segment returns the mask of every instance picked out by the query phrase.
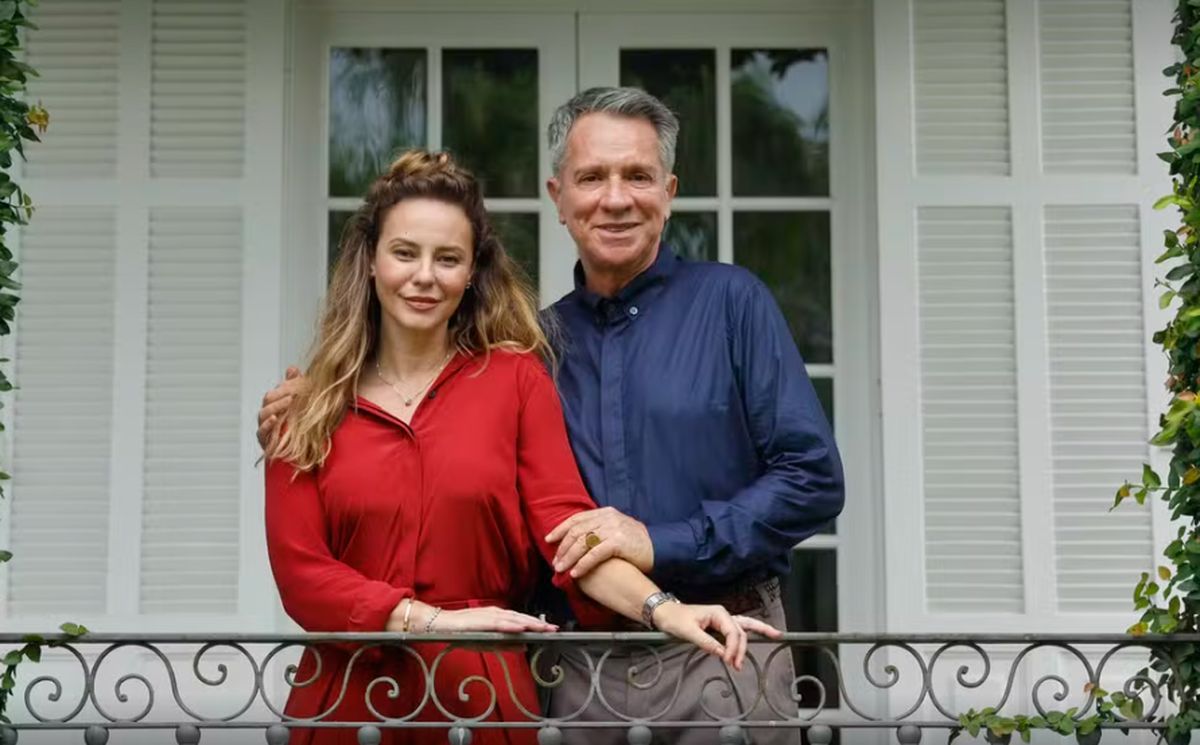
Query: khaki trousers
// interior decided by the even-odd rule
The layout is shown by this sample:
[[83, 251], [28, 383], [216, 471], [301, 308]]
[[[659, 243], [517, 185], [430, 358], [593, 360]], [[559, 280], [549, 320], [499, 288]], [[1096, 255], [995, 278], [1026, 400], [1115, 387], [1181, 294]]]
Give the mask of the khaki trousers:
[[[716, 718], [734, 719], [754, 705], [746, 720], [782, 720], [779, 711], [794, 719], [798, 710], [792, 698], [794, 668], [790, 650], [783, 648], [764, 669], [777, 644], [751, 642], [742, 672], [737, 672], [712, 656], [700, 654], [692, 645], [656, 646], [655, 651], [614, 653], [603, 659], [604, 647], [590, 649], [587, 657], [578, 649], [563, 649], [558, 661], [566, 677], [562, 683], [549, 691], [547, 716], [566, 720], [561, 728], [567, 745], [626, 745], [629, 724], [614, 729], [570, 728], [568, 721], [621, 721], [625, 718], [646, 719], [657, 745], [717, 745], [719, 727], [689, 728], [655, 728], [654, 721], [712, 721]], [[772, 591], [766, 583], [760, 584], [763, 606], [740, 614], [761, 619], [780, 629], [787, 628], [776, 583]], [[747, 728], [742, 729], [752, 745], [800, 745], [799, 729]], [[760, 696], [757, 673], [750, 656], [756, 659], [766, 684]], [[599, 690], [592, 694], [591, 675], [599, 666]], [[544, 679], [549, 679], [547, 663], [538, 664]], [[644, 687], [629, 684], [630, 678]]]

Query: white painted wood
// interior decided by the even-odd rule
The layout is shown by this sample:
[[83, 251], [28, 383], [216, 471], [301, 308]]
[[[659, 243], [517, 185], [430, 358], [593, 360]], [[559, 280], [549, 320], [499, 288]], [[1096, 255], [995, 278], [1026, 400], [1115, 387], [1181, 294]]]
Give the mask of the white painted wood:
[[237, 178], [242, 175], [245, 142], [247, 9], [245, 0], [189, 0], [155, 0], [152, 5], [151, 110], [150, 153], [152, 177], [210, 177]]
[[26, 37], [27, 62], [40, 73], [29, 81], [29, 100], [42, 102], [51, 113], [53, 127], [47, 132], [43, 142], [27, 146], [30, 161], [23, 174], [29, 177], [57, 176], [62, 177], [98, 176], [112, 177], [116, 172], [119, 115], [118, 106], [118, 82], [119, 60], [122, 53], [120, 38], [121, 2], [117, 0], [82, 2], [70, 0], [47, 0], [31, 10], [30, 17], [40, 28]]
[[15, 554], [3, 607], [9, 617], [49, 610], [96, 615], [104, 612], [107, 602], [109, 538], [109, 450], [111, 441], [114, 334], [116, 221], [111, 208], [45, 208], [25, 234], [20, 311], [21, 335], [16, 346], [15, 365], [7, 370], [19, 385], [12, 402], [15, 433], [10, 471], [17, 478], [6, 491], [11, 499], [11, 541], [4, 545]]
[[[1089, 507], [1080, 513], [1063, 501], [1080, 478], [1075, 467], [1094, 454], [1057, 416], [1081, 390], [1082, 382], [1063, 379], [1058, 372], [1078, 350], [1061, 343], [1074, 311], [1055, 302], [1056, 293], [1080, 275], [1108, 283], [1096, 254], [1083, 266], [1062, 270], [1071, 255], [1071, 231], [1097, 252], [1106, 243], [1120, 243], [1129, 274], [1113, 265], [1111, 276], [1135, 302], [1120, 318], [1142, 330], [1125, 354], [1139, 362], [1138, 382], [1150, 375], [1149, 316], [1162, 319], [1149, 292], [1147, 239], [1160, 243], [1161, 228], [1150, 232], [1138, 219], [1156, 195], [1168, 190], [1160, 167], [1153, 178], [1101, 173], [1109, 166], [1043, 174], [1041, 150], [1070, 147], [1055, 139], [1045, 106], [1065, 89], [1044, 84], [1053, 79], [1090, 74], [1087, 52], [1096, 50], [1057, 37], [1076, 33], [1056, 26], [1058, 8], [1011, 0], [1005, 6], [1007, 88], [1012, 175], [990, 173], [986, 167], [955, 174], [918, 174], [914, 166], [920, 141], [915, 130], [930, 123], [914, 110], [914, 93], [904, 80], [905, 71], [920, 61], [913, 48], [948, 42], [930, 29], [943, 21], [932, 16], [914, 33], [911, 3], [875, 3], [877, 59], [888, 59], [877, 67], [876, 108], [878, 112], [881, 339], [884, 415], [884, 461], [889, 587], [912, 571], [914, 544], [927, 540], [912, 516], [924, 489], [912, 463], [922, 463], [921, 445], [912, 441], [917, 412], [912, 384], [915, 292], [911, 266], [919, 264], [911, 243], [913, 213], [919, 209], [1008, 208], [1012, 215], [1020, 488], [1026, 610], [1008, 615], [929, 612], [912, 596], [925, 597], [908, 586], [888, 594], [889, 628], [898, 632], [936, 627], [947, 631], [1089, 629], [1125, 628], [1132, 615], [1119, 571], [1088, 571], [1086, 553], [1096, 540], [1115, 551], [1123, 545], [1132, 552], [1125, 584], [1131, 586], [1140, 568], [1151, 562], [1150, 530], [1146, 515], [1115, 518], [1104, 513], [1119, 482], [1089, 487]], [[1169, 36], [1169, 7], [1165, 2], [1133, 12], [1138, 107], [1148, 104], [1165, 84], [1157, 75], [1166, 62], [1143, 49]], [[1099, 36], [1128, 34], [1129, 4], [1083, 25], [1100, 29]], [[1127, 56], [1119, 48], [1105, 56], [1105, 80], [1134, 75]], [[1090, 435], [1110, 446], [1118, 431], [1092, 428]], [[1151, 163], [1155, 148], [1138, 140], [1139, 163]], [[1166, 535], [1156, 514], [1153, 541], [1160, 547]], [[1132, 459], [1141, 447], [1132, 435], [1123, 451]], [[1052, 169], [1048, 154], [1046, 170], [1054, 170], [1077, 156], [1059, 157]], [[1154, 420], [1139, 408], [1134, 420]], [[976, 534], [994, 533], [990, 526], [979, 525]], [[1117, 162], [1100, 153], [1094, 163]], [[1051, 495], [1061, 495], [1057, 513]]]

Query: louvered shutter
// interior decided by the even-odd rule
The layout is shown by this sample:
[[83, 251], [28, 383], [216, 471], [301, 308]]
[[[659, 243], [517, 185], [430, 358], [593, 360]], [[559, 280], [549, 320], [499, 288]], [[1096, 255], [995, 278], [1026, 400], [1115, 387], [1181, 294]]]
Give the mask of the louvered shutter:
[[[1030, 4], [982, 0], [911, 0], [907, 3], [875, 4], [880, 190], [881, 318], [889, 626], [898, 630], [1055, 630], [1087, 621], [1089, 628], [1123, 629], [1135, 618], [1129, 593], [1140, 572], [1154, 565], [1154, 514], [1149, 507], [1109, 513], [1113, 493], [1124, 481], [1140, 479], [1141, 464], [1155, 456], [1146, 443], [1159, 360], [1147, 357], [1149, 329], [1156, 325], [1146, 294], [1156, 232], [1143, 224], [1154, 196], [1170, 188], [1153, 154], [1161, 129], [1145, 124], [1154, 117], [1134, 103], [1159, 101], [1161, 63], [1134, 42], [1155, 23], [1169, 36], [1169, 13], [1148, 14], [1140, 31], [1134, 27], [1132, 0], [1042, 0]], [[910, 70], [907, 81], [890, 71]]]
[[112, 404], [115, 223], [111, 208], [43, 208], [23, 236], [21, 276], [23, 284], [15, 358], [14, 428], [10, 528], [12, 550], [15, 555], [8, 594], [10, 615], [50, 612], [104, 612], [106, 605]]
[[1116, 484], [1140, 479], [1141, 466], [1148, 458], [1145, 354], [1139, 218], [1136, 206], [1050, 206], [1045, 209], [1046, 294], [1050, 382], [1055, 564], [1060, 611], [1129, 611], [1131, 567], [1141, 566], [1151, 554], [1152, 538], [1149, 511], [1127, 508], [1116, 521], [1106, 511]]
[[[937, 612], [1022, 611], [1024, 606], [1021, 549], [1017, 406], [1011, 216], [1006, 208], [921, 208], [918, 217], [918, 252], [922, 421], [926, 592], [929, 610]], [[976, 529], [981, 523], [989, 527], [984, 533]]]
[[143, 612], [233, 612], [236, 608], [238, 578], [240, 411], [242, 220], [236, 209], [159, 208], [151, 211], [150, 224], [145, 451], [143, 509], [141, 605]]
[[31, 144], [27, 150], [29, 160], [23, 173], [29, 177], [110, 177], [114, 175], [117, 162], [119, 17], [120, 3], [115, 0], [83, 0], [76, 2], [47, 0], [38, 5], [33, 15], [39, 29], [27, 35], [27, 61], [40, 75], [30, 80], [29, 99], [40, 102], [50, 111], [53, 129], [52, 144]]
[[918, 170], [922, 173], [984, 173], [1007, 174], [1010, 167], [1007, 84], [1007, 54], [1005, 42], [1005, 1], [1000, 0], [915, 0], [913, 7], [913, 27], [916, 40], [914, 74]]
[[0, 520], [0, 541], [7, 537], [17, 558], [0, 571], [0, 616], [39, 623], [71, 610], [71, 619], [96, 626], [132, 624], [142, 628], [270, 628], [275, 615], [261, 546], [261, 477], [255, 471], [247, 375], [254, 374], [254, 389], [264, 390], [279, 369], [277, 307], [281, 238], [284, 45], [284, 0], [137, 0], [43, 0], [35, 9], [27, 43], [31, 64], [43, 72], [32, 92], [50, 108], [51, 127], [22, 178], [39, 208], [18, 249], [25, 280], [17, 327], [12, 520]]
[[239, 177], [243, 168], [246, 61], [246, 9], [243, 0], [153, 0], [151, 127], [150, 175], [157, 177]]
[[1101, 173], [1134, 174], [1136, 167], [1132, 9], [1128, 0], [1040, 0], [1039, 29], [1041, 73], [1042, 134], [1044, 167], [1047, 173]]

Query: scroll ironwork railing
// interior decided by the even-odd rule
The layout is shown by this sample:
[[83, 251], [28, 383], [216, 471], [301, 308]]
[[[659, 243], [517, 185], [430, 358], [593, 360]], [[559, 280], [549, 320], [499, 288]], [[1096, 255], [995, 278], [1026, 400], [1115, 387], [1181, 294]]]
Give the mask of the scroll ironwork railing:
[[[479, 730], [502, 728], [534, 730], [541, 745], [561, 743], [568, 731], [620, 727], [629, 743], [649, 743], [655, 730], [703, 729], [711, 731], [713, 743], [741, 743], [745, 734], [764, 727], [803, 730], [808, 743], [854, 742], [847, 732], [870, 733], [873, 742], [917, 743], [931, 730], [942, 734], [925, 742], [942, 742], [968, 708], [990, 707], [1003, 714], [1046, 715], [1057, 710], [1079, 723], [1100, 713], [1098, 692], [1108, 690], [1141, 700], [1134, 717], [1106, 710], [1098, 731], [1118, 729], [1156, 741], [1175, 695], [1158, 684], [1159, 673], [1143, 671], [1150, 659], [1169, 669], [1200, 636], [786, 634], [782, 640], [753, 644], [745, 663], [759, 690], [740, 693], [734, 714], [709, 711], [683, 721], [670, 714], [684, 689], [684, 673], [661, 663], [668, 650], [682, 650], [661, 633], [610, 633], [403, 635], [381, 634], [208, 635], [198, 634], [92, 634], [72, 639], [50, 636], [39, 663], [23, 662], [7, 711], [12, 724], [0, 724], [0, 745], [55, 730], [59, 741], [103, 745], [119, 730], [169, 730], [177, 743], [198, 743], [206, 730], [243, 730], [245, 742], [288, 743], [294, 729], [350, 728], [362, 745], [381, 742], [384, 730], [440, 728], [450, 743], [470, 743]], [[556, 662], [565, 649], [582, 661], [591, 678], [585, 704], [569, 715], [547, 716], [514, 689], [513, 664], [531, 664], [536, 687], [553, 692], [568, 676]], [[625, 675], [631, 693], [653, 686], [667, 692], [663, 707], [633, 715], [600, 689], [605, 667], [633, 653], [642, 661]], [[314, 684], [330, 654], [340, 659], [331, 705], [301, 717], [286, 714], [284, 704], [292, 690]], [[498, 675], [472, 675], [448, 688], [434, 683], [443, 660], [459, 651], [493, 657]], [[357, 721], [341, 721], [336, 714], [351, 694], [351, 670], [370, 665], [370, 679], [357, 709], [370, 715]], [[411, 711], [378, 710], [378, 697], [396, 699], [403, 688], [416, 693]], [[797, 663], [783, 700], [764, 683], [793, 660]], [[390, 674], [374, 649], [411, 660], [403, 676]], [[699, 686], [730, 699], [729, 681], [714, 675]], [[26, 643], [22, 634], [0, 634], [0, 652]], [[307, 675], [295, 663], [304, 649], [310, 653]], [[454, 713], [465, 701], [474, 705], [469, 717]]]

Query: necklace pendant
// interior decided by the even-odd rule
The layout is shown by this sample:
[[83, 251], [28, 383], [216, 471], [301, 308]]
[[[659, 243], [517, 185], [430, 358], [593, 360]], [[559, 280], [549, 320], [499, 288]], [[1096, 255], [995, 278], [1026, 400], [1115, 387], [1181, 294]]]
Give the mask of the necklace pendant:
[[409, 398], [408, 399], [404, 399], [403, 402], [404, 406], [407, 407], [411, 406], [413, 402], [413, 399]]

